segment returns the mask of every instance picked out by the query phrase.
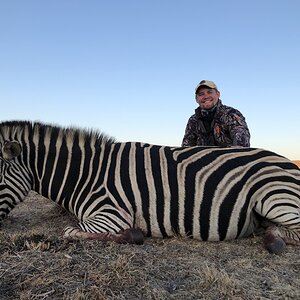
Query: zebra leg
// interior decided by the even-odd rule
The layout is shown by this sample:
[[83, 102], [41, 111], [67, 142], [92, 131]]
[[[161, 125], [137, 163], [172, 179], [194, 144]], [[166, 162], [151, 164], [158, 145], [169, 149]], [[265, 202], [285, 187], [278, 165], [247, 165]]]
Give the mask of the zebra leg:
[[274, 226], [271, 226], [267, 228], [266, 231], [264, 238], [264, 245], [267, 250], [271, 253], [277, 254], [281, 254], [284, 250], [286, 246], [286, 244], [282, 238], [282, 235], [278, 227]]
[[300, 203], [298, 202], [298, 198], [286, 195], [282, 198], [275, 193], [270, 198], [264, 197], [263, 201], [257, 201], [254, 210], [261, 219], [261, 226], [267, 229], [266, 230], [264, 240], [264, 244], [269, 253], [280, 254], [284, 251], [286, 244], [300, 246]]
[[286, 244], [297, 245], [295, 246], [300, 246], [300, 229], [294, 229], [282, 227], [275, 226], [273, 225], [274, 226], [269, 226], [266, 230], [265, 236], [264, 239], [264, 244], [267, 250], [271, 253], [277, 254], [281, 254], [284, 250], [286, 246]]
[[64, 238], [82, 239], [89, 240], [90, 240], [112, 241], [123, 244], [124, 243], [136, 244], [140, 245], [144, 243], [144, 235], [141, 229], [131, 228], [119, 231], [118, 233], [106, 232], [94, 233], [90, 232], [86, 232], [82, 230], [79, 228], [71, 227], [67, 227], [64, 231]]
[[78, 223], [78, 227], [67, 227], [64, 231], [64, 238], [87, 239], [92, 240], [90, 239], [105, 241], [112, 241], [120, 243], [143, 244], [144, 240], [144, 236], [141, 229], [133, 228], [133, 217], [126, 211], [120, 207], [116, 207], [110, 204], [108, 205], [104, 205], [100, 208], [103, 210], [97, 212], [94, 216], [90, 216], [83, 221]]

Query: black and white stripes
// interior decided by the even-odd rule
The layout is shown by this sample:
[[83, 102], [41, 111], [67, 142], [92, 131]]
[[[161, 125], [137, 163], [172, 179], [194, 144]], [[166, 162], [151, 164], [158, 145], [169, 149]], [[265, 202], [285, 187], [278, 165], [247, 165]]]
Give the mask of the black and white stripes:
[[[178, 235], [189, 236], [198, 239], [215, 241], [233, 239], [246, 236], [252, 233], [263, 218], [287, 229], [283, 235], [290, 235], [295, 240], [300, 241], [300, 170], [291, 162], [285, 158], [266, 150], [250, 148], [232, 148], [200, 147], [180, 148], [152, 145], [135, 142], [117, 143], [112, 139], [96, 132], [70, 128], [68, 129], [37, 123], [15, 121], [0, 123], [1, 160], [0, 213], [3, 218], [18, 202], [23, 200], [30, 188], [55, 201], [77, 216], [81, 230], [92, 233], [107, 232], [115, 233], [133, 227], [140, 228], [148, 236], [160, 237]], [[11, 159], [7, 159], [9, 150], [2, 146], [7, 143], [21, 146], [21, 151]]]

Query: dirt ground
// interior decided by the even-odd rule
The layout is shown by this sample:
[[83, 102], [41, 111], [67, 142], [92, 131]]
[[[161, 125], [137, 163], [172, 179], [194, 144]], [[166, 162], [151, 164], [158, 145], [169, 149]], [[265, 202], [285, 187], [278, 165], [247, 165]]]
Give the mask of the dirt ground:
[[62, 239], [62, 231], [65, 226], [72, 224], [75, 220], [52, 202], [35, 194], [31, 193], [25, 202], [19, 205], [3, 223], [0, 233], [0, 299], [141, 299], [291, 299], [300, 299], [300, 247], [288, 246], [283, 255], [279, 256], [269, 254], [262, 246], [262, 235], [229, 242], [201, 242], [183, 238], [161, 239], [146, 239], [145, 245], [123, 245], [93, 241], [70, 241]]

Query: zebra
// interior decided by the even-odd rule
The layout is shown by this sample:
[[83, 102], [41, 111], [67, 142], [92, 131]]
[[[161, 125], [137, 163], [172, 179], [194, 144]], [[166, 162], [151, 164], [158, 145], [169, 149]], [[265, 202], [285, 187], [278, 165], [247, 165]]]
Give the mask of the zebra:
[[249, 236], [261, 227], [265, 227], [264, 246], [271, 253], [280, 254], [284, 251], [286, 244], [300, 245], [300, 170], [295, 164], [286, 158], [267, 150], [256, 148], [231, 147], [227, 148], [213, 147], [170, 147], [138, 142], [118, 142], [113, 138], [99, 131], [72, 127], [66, 127], [38, 122], [16, 120], [0, 122], [0, 221], [2, 221], [17, 204], [23, 201], [31, 190], [54, 201], [78, 218], [78, 226], [64, 228], [64, 238], [85, 239], [93, 239], [123, 243], [143, 244], [145, 237], [162, 237], [182, 236], [205, 241], [218, 241], [231, 240]]

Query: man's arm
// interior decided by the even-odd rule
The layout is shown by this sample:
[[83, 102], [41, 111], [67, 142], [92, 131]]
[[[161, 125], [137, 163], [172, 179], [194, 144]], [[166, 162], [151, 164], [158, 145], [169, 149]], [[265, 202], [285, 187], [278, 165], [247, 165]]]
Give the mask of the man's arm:
[[197, 144], [197, 130], [196, 132], [197, 127], [197, 123], [196, 119], [192, 116], [188, 121], [182, 143], [182, 147], [196, 146]]
[[233, 146], [237, 146], [250, 147], [250, 132], [248, 126], [244, 117], [239, 111], [235, 110], [233, 114], [232, 112], [229, 128], [230, 128], [230, 134], [233, 142]]

